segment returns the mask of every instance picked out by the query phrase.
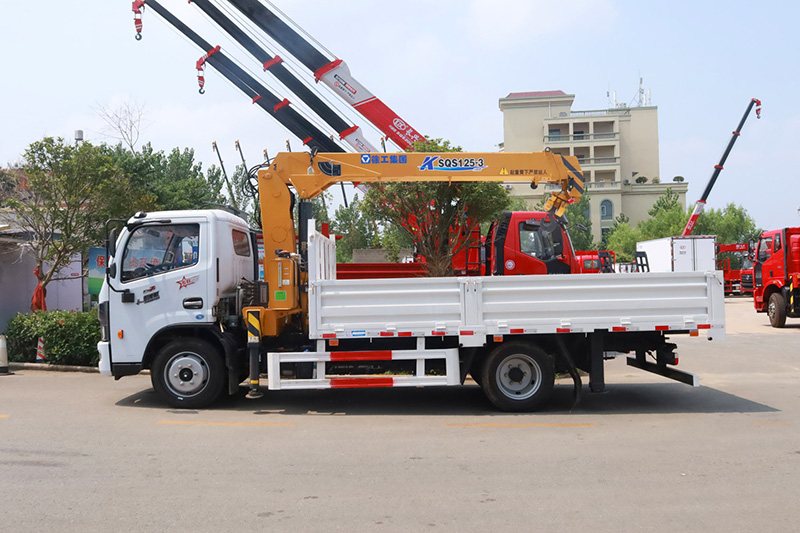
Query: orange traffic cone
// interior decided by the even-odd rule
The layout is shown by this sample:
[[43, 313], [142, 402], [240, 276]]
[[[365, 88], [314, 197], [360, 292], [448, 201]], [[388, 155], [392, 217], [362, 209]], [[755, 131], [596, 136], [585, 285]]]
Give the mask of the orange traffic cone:
[[44, 342], [43, 338], [39, 337], [38, 342], [36, 360], [36, 362], [43, 363], [45, 362], [45, 353]]

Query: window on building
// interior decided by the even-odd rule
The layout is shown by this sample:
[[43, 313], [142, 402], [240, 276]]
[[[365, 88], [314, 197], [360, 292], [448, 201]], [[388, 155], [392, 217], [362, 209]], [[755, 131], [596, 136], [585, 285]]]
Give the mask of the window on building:
[[609, 220], [613, 218], [613, 203], [609, 200], [603, 200], [600, 205], [601, 215], [601, 220]]
[[548, 137], [550, 141], [555, 141], [562, 140], [561, 134], [561, 130], [559, 129], [549, 129], [548, 132]]
[[576, 140], [584, 140], [585, 138], [585, 132], [582, 130], [575, 130], [574, 132], [573, 139]]

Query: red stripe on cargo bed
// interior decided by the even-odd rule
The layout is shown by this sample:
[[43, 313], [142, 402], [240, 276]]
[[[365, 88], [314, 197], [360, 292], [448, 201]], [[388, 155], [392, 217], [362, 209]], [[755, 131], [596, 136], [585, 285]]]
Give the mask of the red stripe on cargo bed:
[[474, 331], [468, 330], [464, 331], [460, 331], [459, 334], [464, 336], [473, 335], [474, 335]]
[[387, 378], [336, 378], [330, 380], [331, 388], [357, 388], [380, 387], [393, 387], [393, 378], [389, 377]]
[[511, 329], [510, 332], [512, 334], [522, 334], [524, 333], [524, 329], [520, 328], [521, 329]]
[[323, 339], [329, 339], [336, 338], [336, 334], [334, 333], [324, 333], [322, 336]]
[[367, 361], [390, 360], [392, 359], [392, 351], [388, 350], [383, 350], [379, 351], [352, 351], [330, 352], [330, 361]]
[[571, 331], [570, 328], [557, 328], [557, 333], [568, 333]]
[[669, 326], [655, 326], [655, 330], [658, 331], [667, 331], [670, 329]]
[[410, 337], [412, 336], [412, 332], [399, 332], [398, 335], [398, 337]]
[[623, 332], [627, 331], [627, 328], [625, 327], [614, 327], [613, 326], [612, 331], [617, 332]]
[[711, 325], [709, 324], [701, 324], [696, 326], [698, 327], [696, 328], [701, 329], [710, 329], [711, 327]]
[[395, 333], [391, 332], [382, 331], [381, 333], [380, 331], [380, 336], [385, 337], [391, 337], [395, 335], [393, 334]]
[[442, 336], [446, 335], [446, 332], [444, 331], [432, 331], [432, 333], [430, 334], [437, 336]]

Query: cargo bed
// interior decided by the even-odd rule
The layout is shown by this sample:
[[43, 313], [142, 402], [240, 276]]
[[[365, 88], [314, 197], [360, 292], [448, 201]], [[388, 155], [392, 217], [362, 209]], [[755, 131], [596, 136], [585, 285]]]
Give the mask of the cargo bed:
[[709, 337], [721, 340], [725, 336], [724, 288], [722, 271], [610, 274], [339, 280], [336, 280], [334, 242], [319, 233], [312, 232], [309, 239], [309, 334], [312, 339], [453, 336], [458, 336], [461, 346], [480, 346], [486, 343], [487, 336], [527, 334], [588, 333], [598, 330], [613, 332], [636, 331], [687, 331], [706, 330]]

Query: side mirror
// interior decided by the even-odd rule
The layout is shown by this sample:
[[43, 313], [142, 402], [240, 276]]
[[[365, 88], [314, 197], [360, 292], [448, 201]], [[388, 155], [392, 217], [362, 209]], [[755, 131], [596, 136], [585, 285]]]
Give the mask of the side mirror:
[[114, 228], [110, 231], [108, 239], [106, 243], [106, 249], [108, 254], [107, 261], [110, 256], [115, 256], [116, 254], [117, 229], [118, 228]]

